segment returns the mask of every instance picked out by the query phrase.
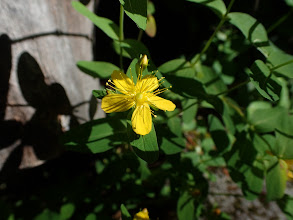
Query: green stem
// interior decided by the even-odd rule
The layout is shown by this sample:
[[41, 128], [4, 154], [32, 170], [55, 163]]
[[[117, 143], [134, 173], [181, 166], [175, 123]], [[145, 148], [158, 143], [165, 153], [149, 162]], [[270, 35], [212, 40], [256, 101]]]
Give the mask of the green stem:
[[138, 41], [141, 41], [142, 37], [144, 31], [141, 29], [139, 30]]
[[229, 4], [226, 12], [222, 18], [220, 22], [211, 36], [205, 46], [200, 53], [199, 56], [197, 56], [195, 60], [191, 65], [191, 67], [195, 66], [195, 64], [199, 61], [201, 57], [207, 50], [212, 42], [212, 41], [216, 34], [220, 29], [226, 20], [227, 16], [230, 11], [233, 4], [234, 4], [235, 0], [231, 0]]
[[274, 23], [268, 28], [267, 33], [270, 33], [271, 32], [280, 25], [290, 16], [293, 11], [293, 8], [291, 8], [291, 10], [284, 15]]
[[168, 117], [168, 119], [172, 118], [179, 115], [180, 114], [193, 106], [199, 103], [198, 99], [197, 101], [196, 101], [193, 103], [189, 105], [180, 111]]
[[271, 67], [271, 71], [273, 71], [281, 67], [282, 67], [291, 63], [293, 63], [293, 59], [288, 61], [278, 65], [272, 68]]
[[243, 120], [247, 123], [247, 120], [244, 113], [242, 111], [238, 106], [231, 102], [227, 99], [224, 97], [222, 98], [224, 102], [232, 108], [241, 116]]
[[218, 96], [219, 96], [223, 94], [229, 93], [234, 90], [238, 88], [243, 86], [244, 85], [245, 85], [251, 81], [249, 80], [242, 82], [229, 89], [224, 91], [217, 94], [215, 95]]
[[124, 23], [124, 9], [122, 5], [120, 3], [120, 12], [119, 27], [119, 33], [120, 49], [120, 69], [123, 70], [123, 63], [122, 48], [121, 44], [124, 39], [123, 25]]

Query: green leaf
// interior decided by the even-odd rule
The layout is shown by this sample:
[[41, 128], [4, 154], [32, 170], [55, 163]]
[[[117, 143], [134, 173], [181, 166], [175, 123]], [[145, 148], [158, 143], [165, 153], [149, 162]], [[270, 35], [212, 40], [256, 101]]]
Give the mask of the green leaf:
[[293, 137], [292, 133], [293, 129], [293, 116], [289, 116], [288, 113], [283, 113], [282, 115], [278, 117], [279, 123], [279, 124], [275, 131], [276, 131], [276, 144], [274, 148], [274, 154], [283, 159], [293, 159]]
[[283, 78], [280, 77], [279, 79], [282, 86], [281, 94], [280, 95], [280, 99], [278, 103], [278, 106], [285, 108], [289, 110], [291, 105], [290, 94], [289, 88], [288, 87], [288, 83], [289, 85], [288, 81]]
[[[283, 64], [289, 61], [291, 61], [293, 60], [293, 56], [282, 51], [276, 50], [278, 51], [273, 51], [268, 57], [267, 62], [272, 65], [272, 68]], [[286, 65], [280, 67], [274, 70], [273, 71], [284, 76], [291, 78], [293, 78], [293, 70], [292, 72], [293, 66], [293, 62]]]
[[233, 12], [228, 14], [228, 16], [230, 23], [237, 27], [242, 33], [249, 42], [253, 45], [267, 58], [269, 55], [271, 50], [266, 30], [262, 24], [254, 18], [248, 14], [239, 12]]
[[65, 145], [69, 150], [85, 152], [99, 153], [104, 152], [114, 147], [114, 145], [120, 144], [127, 141], [125, 137], [126, 133], [126, 127], [122, 120], [117, 117], [107, 118], [99, 119], [79, 125], [78, 127], [72, 129], [64, 134], [61, 138], [61, 143]]
[[165, 74], [168, 81], [171, 83], [172, 87], [172, 91], [178, 94], [188, 98], [200, 98], [204, 99], [206, 97], [206, 93], [202, 84], [202, 83], [195, 79], [191, 79], [190, 77], [180, 77], [175, 75]]
[[147, 19], [147, 0], [119, 0], [121, 4], [124, 8], [126, 14], [136, 23], [138, 27], [144, 30], [146, 29]]
[[132, 218], [130, 214], [124, 204], [121, 204], [120, 209], [121, 209], [122, 217], [123, 220], [132, 220]]
[[74, 204], [70, 203], [69, 203], [62, 205], [60, 209], [60, 220], [66, 220], [71, 218], [75, 210], [75, 208]]
[[[181, 121], [179, 117], [172, 117], [167, 121], [167, 127], [158, 125], [158, 135], [161, 140], [160, 148], [166, 155], [170, 155], [180, 153], [185, 147], [185, 142], [182, 135], [181, 125]], [[175, 113], [173, 112], [166, 112], [167, 116]]]
[[158, 70], [163, 73], [172, 73], [185, 67], [187, 63], [186, 59], [180, 58], [181, 59], [177, 59], [171, 60], [163, 64], [158, 67]]
[[274, 136], [269, 134], [261, 135], [255, 133], [253, 137], [253, 144], [255, 148], [258, 152], [260, 155], [265, 156], [269, 153], [266, 153], [271, 150], [272, 146], [274, 146], [276, 141]]
[[227, 10], [225, 5], [223, 1], [221, 0], [186, 0], [188, 1], [198, 3], [210, 8], [212, 10], [220, 17], [221, 17], [225, 14]]
[[105, 96], [107, 95], [107, 90], [105, 89], [101, 90], [93, 90], [92, 92], [93, 96], [99, 99], [101, 99]]
[[97, 218], [95, 214], [94, 213], [90, 213], [86, 216], [85, 220], [96, 220]]
[[258, 108], [254, 107], [254, 110], [251, 110], [251, 109], [253, 105], [251, 103], [248, 107], [248, 120], [257, 132], [264, 132], [262, 133], [270, 132], [274, 131], [278, 126], [280, 121], [280, 118], [285, 114], [286, 116], [286, 109], [282, 108], [283, 107], [265, 108], [262, 107]]
[[[131, 119], [127, 120], [127, 134], [130, 145], [132, 146], [136, 155], [145, 161], [149, 163], [155, 162], [158, 159], [159, 155], [159, 150], [157, 142], [156, 132], [153, 123], [152, 125], [152, 129], [150, 133], [146, 135], [139, 135], [134, 132], [132, 128], [131, 121]], [[131, 115], [131, 111], [128, 116], [128, 118], [130, 118], [132, 114]]]
[[195, 79], [188, 77], [181, 77], [174, 75], [167, 74], [165, 75], [168, 81], [172, 86], [172, 92], [176, 93], [184, 97], [191, 99], [199, 99], [207, 101], [209, 103], [221, 114], [223, 113], [223, 104], [221, 100], [216, 96], [211, 95], [207, 94], [204, 88], [202, 83]]
[[264, 173], [263, 167], [261, 163], [257, 159], [258, 156], [254, 144], [247, 135], [245, 131], [236, 135], [236, 141], [232, 148], [232, 150], [226, 153], [224, 157], [227, 162], [227, 165], [230, 171], [230, 174], [233, 180], [241, 187], [244, 194], [247, 199], [252, 200], [258, 197], [262, 190]]
[[100, 29], [113, 40], [119, 40], [119, 28], [112, 20], [102, 17], [100, 17], [96, 15], [85, 7], [83, 4], [77, 1], [73, 1], [72, 4], [73, 8], [81, 14], [88, 18], [90, 20]]
[[282, 87], [280, 82], [279, 81], [276, 76], [272, 75], [270, 70], [266, 64], [265, 64], [260, 60], [256, 60], [251, 67], [249, 74], [250, 79], [260, 94], [271, 101], [275, 101], [279, 100], [281, 92]]
[[196, 219], [196, 215], [195, 202], [193, 197], [186, 191], [184, 191], [180, 196], [178, 201], [177, 204], [177, 211], [178, 219], [181, 220], [192, 220]]
[[215, 72], [212, 68], [202, 65], [201, 67], [201, 71], [200, 75], [203, 76], [197, 79], [202, 82], [204, 85], [205, 89], [208, 94], [215, 95], [227, 90], [227, 87], [219, 75], [215, 73]]
[[[196, 121], [195, 119], [198, 109], [198, 104], [194, 104], [197, 102], [195, 100], [191, 99], [184, 99], [182, 102], [182, 108], [183, 110], [182, 117], [183, 122], [182, 126], [184, 131], [189, 131], [194, 129], [196, 125]], [[184, 109], [187, 108], [186, 110]]]
[[285, 0], [285, 1], [289, 7], [290, 6], [293, 7], [293, 0]]
[[85, 73], [91, 75], [92, 77], [105, 79], [110, 78], [111, 75], [114, 70], [119, 70], [119, 67], [111, 63], [99, 61], [78, 61], [77, 64], [78, 68]]
[[280, 208], [286, 216], [288, 220], [293, 220], [293, 197], [289, 195], [285, 195], [282, 199], [278, 200], [277, 203], [278, 204]]
[[135, 57], [129, 66], [127, 70], [127, 71], [126, 75], [131, 79], [133, 76], [133, 80], [136, 85], [137, 79], [136, 66], [138, 62], [138, 59], [136, 58]]
[[147, 48], [142, 42], [132, 39], [127, 39], [121, 42], [118, 41], [114, 41], [113, 44], [115, 50], [117, 54], [120, 54], [120, 43], [123, 50], [122, 53], [123, 56], [132, 59], [141, 57], [140, 56], [140, 54], [145, 54], [149, 57], [147, 58], [150, 59], [150, 54]]
[[33, 219], [35, 220], [60, 220], [60, 215], [57, 213], [50, 210], [46, 208], [47, 209], [45, 209], [38, 215]]
[[266, 179], [267, 197], [268, 201], [272, 200], [279, 199], [283, 197], [286, 186], [287, 176], [287, 164], [282, 160], [278, 160], [278, 158], [274, 156], [271, 156], [271, 158], [267, 165]]

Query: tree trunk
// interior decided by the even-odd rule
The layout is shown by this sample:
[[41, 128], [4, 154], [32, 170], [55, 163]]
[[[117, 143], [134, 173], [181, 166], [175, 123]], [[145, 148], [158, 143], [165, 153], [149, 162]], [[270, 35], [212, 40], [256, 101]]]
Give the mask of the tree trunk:
[[[73, 9], [70, 1], [50, 0], [1, 0], [0, 7], [0, 129], [0, 171], [31, 167], [41, 164], [45, 161], [59, 155], [63, 151], [62, 146], [58, 145], [58, 136], [73, 126], [87, 121], [92, 118], [100, 117], [104, 114], [100, 110], [95, 115], [96, 103], [92, 98], [91, 91], [99, 88], [99, 82], [79, 71], [75, 63], [80, 60], [92, 60], [93, 56], [92, 48], [93, 42], [93, 28], [92, 23]], [[89, 9], [93, 10], [94, 4], [93, 0], [86, 5]]]

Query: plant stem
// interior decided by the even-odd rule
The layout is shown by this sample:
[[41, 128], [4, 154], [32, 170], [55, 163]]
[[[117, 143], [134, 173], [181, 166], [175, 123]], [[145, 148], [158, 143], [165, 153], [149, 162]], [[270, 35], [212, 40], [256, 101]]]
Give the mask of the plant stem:
[[168, 119], [172, 118], [179, 115], [180, 114], [193, 106], [200, 103], [199, 102], [198, 100], [196, 101], [193, 103], [192, 103], [180, 111], [168, 117]]
[[272, 68], [271, 67], [271, 71], [273, 71], [281, 67], [282, 67], [291, 63], [293, 63], [293, 59], [288, 61], [278, 65]]
[[234, 90], [238, 88], [243, 86], [244, 85], [245, 85], [250, 82], [250, 80], [246, 80], [246, 81], [240, 83], [231, 88], [217, 94], [215, 95], [218, 96], [219, 96], [223, 94], [229, 93]]
[[139, 30], [138, 41], [141, 41], [142, 37], [144, 31], [141, 29]]
[[271, 32], [280, 25], [290, 16], [293, 11], [293, 8], [291, 8], [291, 10], [284, 15], [274, 23], [267, 29], [267, 33], [270, 33]]
[[120, 69], [123, 70], [123, 63], [122, 48], [121, 44], [124, 39], [123, 25], [124, 23], [124, 9], [122, 5], [120, 3], [120, 12], [119, 27], [119, 33], [120, 49]]
[[199, 61], [201, 57], [207, 50], [212, 42], [212, 41], [216, 34], [222, 26], [226, 20], [227, 16], [230, 11], [233, 4], [234, 4], [235, 0], [231, 0], [229, 4], [226, 12], [222, 18], [220, 22], [211, 36], [205, 46], [200, 53], [199, 56], [197, 56], [195, 61], [191, 64], [191, 67], [195, 66], [195, 64]]

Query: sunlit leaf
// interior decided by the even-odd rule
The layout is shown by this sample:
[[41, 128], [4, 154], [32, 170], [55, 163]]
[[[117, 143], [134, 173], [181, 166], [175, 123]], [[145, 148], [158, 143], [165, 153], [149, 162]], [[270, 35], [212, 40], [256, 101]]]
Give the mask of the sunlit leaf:
[[146, 54], [150, 60], [150, 54], [147, 48], [142, 42], [132, 39], [127, 39], [122, 42], [116, 41], [113, 42], [113, 44], [114, 48], [117, 54], [120, 54], [120, 44], [123, 50], [122, 53], [123, 56], [131, 59], [138, 58], [139, 58], [141, 54]]
[[210, 8], [211, 9], [220, 17], [221, 17], [225, 14], [227, 10], [225, 4], [222, 0], [207, 0], [209, 1], [205, 0], [187, 0], [189, 1], [201, 4], [205, 6]]
[[[289, 61], [293, 61], [293, 56], [284, 52], [280, 51], [273, 51], [268, 57], [267, 61], [270, 65], [271, 63], [272, 68], [283, 64]], [[290, 78], [293, 78], [293, 70], [292, 72], [293, 66], [293, 62], [291, 62], [274, 70], [274, 72]]]
[[273, 131], [278, 127], [280, 120], [281, 117], [285, 114], [286, 114], [286, 109], [285, 109], [281, 107], [274, 107], [274, 108], [262, 106], [257, 107], [255, 104], [253, 106], [252, 104], [248, 106], [248, 120], [253, 126], [256, 131], [261, 132], [269, 132]]
[[88, 18], [89, 19], [100, 29], [107, 35], [114, 40], [119, 40], [119, 27], [111, 20], [107, 18], [101, 17], [96, 15], [88, 9], [81, 3], [77, 1], [73, 1], [72, 4], [73, 8], [81, 14]]
[[136, 23], [138, 27], [144, 30], [146, 29], [147, 21], [147, 0], [119, 0], [124, 9], [126, 14]]
[[268, 162], [267, 167], [266, 178], [267, 198], [268, 200], [272, 200], [279, 199], [283, 197], [286, 186], [287, 176], [287, 165], [284, 160], [279, 160], [277, 157], [271, 156], [271, 160]]
[[276, 133], [276, 145], [274, 149], [274, 153], [283, 159], [293, 159], [293, 133], [292, 135], [293, 127], [293, 116], [289, 116], [286, 112], [282, 114], [284, 115], [278, 117], [279, 122], [278, 127], [275, 129]]
[[[130, 145], [132, 146], [137, 156], [149, 163], [155, 162], [158, 159], [159, 155], [159, 150], [157, 141], [156, 132], [154, 126], [154, 124], [152, 124], [152, 129], [150, 133], [145, 135], [139, 135], [134, 132], [132, 128], [131, 121], [132, 120], [127, 120], [127, 134]], [[130, 113], [128, 117], [132, 116], [131, 115]]]
[[92, 77], [96, 77], [100, 78], [105, 79], [109, 78], [114, 70], [119, 70], [119, 67], [111, 63], [99, 61], [78, 61], [77, 64], [78, 68], [82, 71], [92, 76]]
[[268, 57], [271, 49], [270, 46], [266, 30], [262, 24], [254, 18], [248, 14], [240, 12], [232, 12], [228, 14], [228, 16], [230, 23], [234, 25], [240, 30], [247, 40], [249, 40], [253, 46], [254, 45], [265, 57]]
[[186, 63], [187, 63], [186, 59], [180, 58], [181, 59], [177, 59], [171, 60], [163, 64], [158, 67], [159, 71], [163, 73], [172, 73], [177, 71], [178, 70], [183, 69], [181, 68], [185, 67]]
[[186, 191], [181, 194], [177, 203], [177, 211], [178, 219], [181, 220], [192, 220], [196, 219], [196, 210], [194, 198]]

